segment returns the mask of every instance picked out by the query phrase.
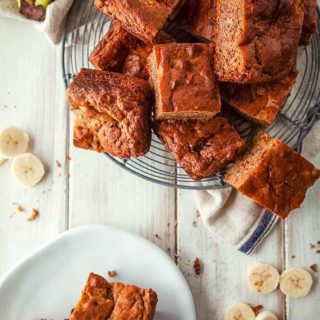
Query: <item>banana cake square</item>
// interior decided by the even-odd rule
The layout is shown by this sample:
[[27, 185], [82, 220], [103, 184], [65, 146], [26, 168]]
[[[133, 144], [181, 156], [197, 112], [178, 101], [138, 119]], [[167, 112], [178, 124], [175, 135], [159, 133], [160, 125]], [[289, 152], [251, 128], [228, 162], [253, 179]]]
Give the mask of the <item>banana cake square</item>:
[[300, 155], [278, 139], [275, 139], [263, 132], [259, 132], [253, 139], [252, 143], [241, 159], [238, 159], [232, 167], [228, 169], [223, 180], [250, 198], [263, 207], [273, 212], [284, 219], [288, 216], [290, 211], [300, 207], [305, 197], [308, 188], [312, 186], [320, 176], [320, 171]]
[[216, 18], [214, 30], [215, 34], [214, 38], [215, 52], [215, 71], [220, 81], [243, 83], [254, 83], [271, 82], [284, 78], [293, 68], [296, 62], [298, 45], [300, 39], [304, 15], [304, 0], [266, 1], [242, 0], [216, 0], [215, 13]]
[[300, 45], [306, 45], [310, 44], [312, 36], [317, 30], [318, 23], [317, 22], [317, 0], [304, 0], [304, 18], [303, 23], [302, 32], [300, 40]]
[[129, 285], [117, 282], [110, 283], [103, 277], [93, 273], [90, 273], [88, 280], [81, 294], [80, 300], [72, 312], [69, 320], [109, 320], [151, 320], [153, 319], [157, 302], [157, 294], [151, 289], [143, 289], [133, 285]]
[[[148, 74], [146, 70], [146, 61], [152, 50], [152, 44], [144, 42], [134, 36], [121, 27], [120, 23], [114, 23], [92, 52], [88, 60], [98, 69], [117, 72], [134, 76], [144, 79], [148, 79]], [[176, 40], [164, 31], [160, 31], [153, 42], [157, 44], [173, 42]]]
[[154, 88], [156, 97], [155, 116], [157, 120], [164, 119], [187, 119], [185, 118], [199, 119], [210, 118], [220, 112], [221, 104], [218, 84], [215, 80], [213, 69], [213, 49], [212, 44], [204, 43], [173, 43], [169, 44], [155, 45], [151, 54], [148, 60], [148, 69], [150, 76], [150, 80]]
[[283, 106], [291, 90], [295, 83], [296, 78], [298, 74], [297, 70], [292, 70], [285, 78], [271, 83], [253, 84], [243, 84], [220, 82], [220, 89], [222, 100], [235, 111], [241, 114], [248, 119], [263, 125], [268, 126], [275, 120], [278, 113]]
[[175, 23], [194, 36], [200, 38], [204, 40], [212, 41], [214, 36], [215, 12], [215, 4], [216, 0], [187, 0], [174, 20], [174, 24]]
[[95, 0], [96, 7], [109, 16], [110, 16], [120, 22], [123, 28], [145, 42], [152, 42], [153, 40], [169, 18], [174, 15], [181, 5], [181, 0], [120, 0], [122, 1], [114, 0]]
[[74, 135], [73, 140], [76, 147], [93, 150], [99, 152], [106, 152], [116, 157], [125, 158], [142, 156], [149, 151], [151, 139], [151, 126], [150, 121], [152, 93], [149, 84], [144, 80], [127, 75], [99, 70], [81, 69], [79, 75], [75, 77], [69, 86], [67, 92], [67, 101], [75, 117], [74, 124]]
[[158, 137], [172, 154], [178, 163], [192, 179], [199, 180], [213, 175], [222, 169], [229, 163], [235, 160], [243, 151], [245, 147], [245, 142], [225, 118], [217, 116], [205, 121], [195, 120], [182, 121], [176, 120], [164, 120], [154, 122], [153, 128]]

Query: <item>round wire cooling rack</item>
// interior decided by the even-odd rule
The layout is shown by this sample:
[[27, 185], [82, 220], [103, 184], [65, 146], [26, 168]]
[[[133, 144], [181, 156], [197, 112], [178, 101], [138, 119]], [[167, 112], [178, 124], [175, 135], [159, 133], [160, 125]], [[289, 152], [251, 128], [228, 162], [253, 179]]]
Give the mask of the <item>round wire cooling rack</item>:
[[[302, 141], [319, 115], [320, 107], [320, 11], [318, 7], [318, 22], [319, 28], [310, 45], [306, 47], [299, 47], [297, 66], [299, 73], [297, 81], [286, 103], [275, 122], [266, 130], [271, 136], [276, 137], [289, 144], [294, 148], [299, 149]], [[66, 20], [66, 28], [62, 48], [62, 64], [65, 83], [68, 85], [71, 79], [79, 72], [80, 68], [88, 68], [92, 67], [88, 61], [90, 53], [110, 27], [112, 20], [96, 9], [92, 1], [82, 0], [76, 0], [73, 5]], [[223, 174], [219, 173], [209, 178], [202, 180], [201, 184], [188, 177], [157, 137], [153, 134], [150, 151], [145, 156], [138, 158], [133, 158], [125, 160], [113, 157], [107, 153], [106, 156], [123, 168], [138, 176], [153, 182], [168, 186], [185, 189], [215, 189], [224, 187]], [[242, 137], [247, 137], [254, 128], [253, 125], [235, 115], [229, 114], [228, 119], [237, 129]]]

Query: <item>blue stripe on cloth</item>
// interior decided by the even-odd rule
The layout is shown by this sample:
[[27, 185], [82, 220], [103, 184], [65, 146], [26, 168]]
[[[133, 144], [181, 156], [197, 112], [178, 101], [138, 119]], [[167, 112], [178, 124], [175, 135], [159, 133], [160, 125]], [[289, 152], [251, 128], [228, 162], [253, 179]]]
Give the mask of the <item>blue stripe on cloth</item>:
[[239, 248], [240, 251], [248, 255], [251, 253], [263, 238], [272, 228], [278, 220], [277, 216], [271, 212], [266, 210], [263, 214], [258, 225], [253, 232], [246, 242]]

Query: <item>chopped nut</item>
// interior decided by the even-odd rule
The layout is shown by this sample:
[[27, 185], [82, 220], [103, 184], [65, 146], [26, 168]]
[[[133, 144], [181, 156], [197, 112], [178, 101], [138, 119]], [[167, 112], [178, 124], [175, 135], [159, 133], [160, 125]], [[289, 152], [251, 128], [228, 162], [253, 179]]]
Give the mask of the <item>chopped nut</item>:
[[318, 268], [317, 264], [314, 264], [310, 266], [310, 269], [314, 272], [318, 272]]
[[66, 160], [71, 160], [71, 157], [68, 155], [66, 155]]
[[293, 255], [292, 254], [291, 259], [295, 259], [296, 257], [297, 256]]
[[310, 244], [310, 248], [313, 249], [315, 248], [315, 245], [311, 243]]
[[257, 317], [257, 315], [262, 312], [263, 307], [262, 305], [258, 305], [254, 306], [250, 305], [250, 306]]
[[157, 234], [155, 234], [155, 237], [159, 240], [161, 240], [160, 236]]
[[193, 265], [194, 271], [196, 275], [200, 275], [202, 272], [202, 268], [199, 258], [196, 258]]
[[115, 270], [110, 270], [109, 269], [108, 274], [110, 277], [115, 277], [117, 274]]
[[57, 160], [56, 161], [57, 168], [58, 166], [60, 168], [61, 167], [61, 163]]
[[33, 209], [32, 210], [31, 214], [27, 219], [27, 221], [32, 221], [38, 218], [39, 214], [39, 212], [37, 210]]

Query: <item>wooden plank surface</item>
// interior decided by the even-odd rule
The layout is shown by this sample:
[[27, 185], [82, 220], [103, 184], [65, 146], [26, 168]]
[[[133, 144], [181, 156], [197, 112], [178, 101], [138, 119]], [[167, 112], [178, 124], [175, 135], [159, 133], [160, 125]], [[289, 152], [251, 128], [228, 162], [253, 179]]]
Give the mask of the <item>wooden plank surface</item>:
[[[0, 277], [19, 260], [63, 230], [85, 224], [110, 224], [141, 235], [153, 241], [175, 258], [177, 253], [177, 261], [192, 290], [197, 310], [197, 319], [221, 319], [227, 308], [235, 302], [246, 302], [255, 305], [260, 304], [278, 314], [280, 319], [295, 320], [316, 320], [320, 313], [319, 302], [318, 274], [313, 274], [316, 283], [312, 294], [304, 300], [285, 301], [284, 296], [277, 291], [267, 296], [258, 296], [250, 291], [246, 282], [246, 269], [257, 261], [271, 263], [280, 268], [299, 265], [307, 268], [314, 263], [320, 264], [320, 256], [310, 249], [309, 242], [314, 243], [320, 240], [319, 198], [320, 194], [320, 184], [310, 191], [303, 207], [284, 224], [279, 224], [255, 255], [248, 257], [238, 252], [229, 245], [220, 243], [205, 229], [196, 213], [192, 191], [178, 191], [145, 181], [123, 170], [102, 155], [75, 149], [68, 144], [69, 138], [65, 92], [62, 80], [60, 48], [51, 46], [42, 34], [25, 24], [0, 18], [0, 62], [0, 128], [9, 124], [20, 126], [30, 133], [33, 143], [32, 149], [45, 163], [48, 172], [43, 182], [34, 189], [26, 191], [16, 184], [10, 172], [10, 163], [0, 165]], [[198, 257], [204, 266], [203, 275], [195, 276], [193, 269], [193, 262]], [[40, 210], [40, 218], [33, 222], [25, 221], [32, 207]], [[27, 212], [11, 214], [16, 211], [13, 202], [17, 202], [25, 208]], [[305, 154], [316, 164], [320, 166], [319, 154]], [[64, 161], [67, 154], [71, 156], [71, 161]], [[56, 159], [63, 165], [59, 168], [56, 164]]]
[[[31, 138], [31, 145], [30, 150], [42, 159], [45, 165], [47, 173], [43, 181], [33, 189], [24, 189], [17, 184], [12, 176], [9, 161], [0, 166], [0, 276], [14, 264], [34, 249], [66, 228], [66, 181], [64, 177], [64, 163], [66, 152], [66, 110], [63, 105], [65, 91], [61, 80], [60, 59], [60, 49], [52, 46], [44, 37], [42, 33], [35, 31], [33, 27], [23, 23], [4, 19], [0, 19], [0, 42], [1, 46], [0, 69], [0, 128], [10, 125], [16, 125], [28, 132]], [[33, 208], [39, 210], [40, 218], [32, 222], [25, 221]], [[26, 212], [17, 212], [14, 202], [18, 203], [24, 208]], [[56, 166], [56, 159], [62, 163], [61, 169]]]

